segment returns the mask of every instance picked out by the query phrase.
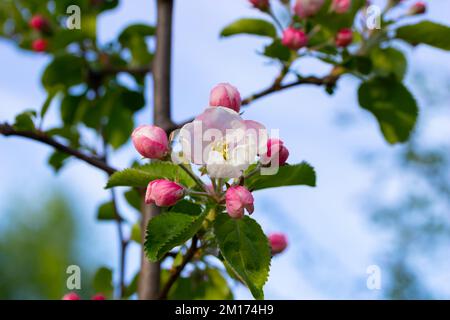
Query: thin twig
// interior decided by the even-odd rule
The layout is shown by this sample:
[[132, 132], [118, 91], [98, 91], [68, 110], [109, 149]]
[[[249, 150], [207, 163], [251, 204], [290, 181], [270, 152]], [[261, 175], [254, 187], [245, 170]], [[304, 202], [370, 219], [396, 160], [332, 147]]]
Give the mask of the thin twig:
[[274, 21], [277, 26], [280, 30], [282, 32], [283, 32], [284, 28], [283, 26], [274, 13], [271, 9], [268, 12], [268, 13]]
[[114, 189], [111, 189], [111, 194], [114, 212], [114, 216], [116, 223], [118, 233], [120, 249], [119, 250], [119, 298], [122, 298], [124, 294], [126, 288], [125, 283], [126, 261], [126, 250], [129, 243], [129, 240], [125, 238], [123, 231], [123, 219], [118, 210], [116, 197]]
[[[126, 253], [127, 247], [129, 243], [129, 239], [125, 239], [123, 228], [123, 223], [124, 219], [120, 214], [118, 209], [116, 193], [114, 187], [110, 190], [111, 192], [111, 200], [113, 205], [113, 209], [114, 217], [116, 223], [119, 241], [119, 292], [118, 297], [120, 300], [123, 296], [126, 289], [125, 283], [126, 261]], [[109, 158], [108, 155], [107, 141], [103, 136], [102, 138], [104, 148], [103, 153], [103, 158], [106, 164]]]
[[207, 187], [203, 182], [203, 181], [196, 176], [191, 170], [182, 163], [180, 163], [179, 166], [195, 181], [199, 187], [203, 189], [204, 191], [208, 193], [208, 191], [209, 191]]
[[337, 80], [338, 76], [329, 75], [321, 78], [314, 76], [304, 77], [290, 83], [282, 85], [273, 85], [261, 91], [246, 98], [242, 101], [242, 105], [245, 106], [258, 99], [276, 92], [304, 84], [308, 84], [320, 86], [323, 85], [330, 85], [334, 84]]
[[63, 144], [50, 137], [41, 131], [17, 130], [12, 126], [7, 123], [3, 123], [5, 124], [0, 124], [0, 134], [6, 136], [18, 136], [27, 138], [36, 141], [38, 141], [47, 145], [51, 146], [55, 149], [62, 152], [75, 157], [91, 165], [104, 171], [109, 175], [111, 175], [118, 170], [107, 165], [104, 161], [93, 155], [89, 155], [82, 152], [81, 151]]
[[[242, 100], [242, 106], [247, 106], [253, 102], [261, 98], [269, 95], [283, 90], [301, 85], [307, 84], [320, 86], [325, 85], [332, 85], [336, 83], [339, 77], [331, 74], [324, 77], [318, 77], [314, 76], [304, 77], [295, 81], [282, 85], [280, 79], [281, 73], [275, 80], [273, 84], [269, 87]], [[190, 122], [191, 122], [195, 119], [192, 118], [175, 125], [175, 126], [169, 129], [173, 130], [179, 128]]]
[[196, 235], [192, 239], [191, 245], [186, 254], [183, 258], [182, 263], [172, 270], [172, 272], [168, 280], [165, 284], [160, 294], [159, 299], [162, 300], [166, 300], [169, 292], [173, 285], [179, 277], [181, 273], [187, 264], [191, 261], [198, 249], [197, 244], [198, 239]]

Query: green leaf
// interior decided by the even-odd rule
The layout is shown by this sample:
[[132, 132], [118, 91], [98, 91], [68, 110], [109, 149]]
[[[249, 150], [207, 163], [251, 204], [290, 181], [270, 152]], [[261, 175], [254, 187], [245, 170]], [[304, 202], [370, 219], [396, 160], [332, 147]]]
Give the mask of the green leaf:
[[36, 118], [36, 112], [32, 110], [28, 110], [19, 114], [15, 117], [15, 121], [14, 125], [15, 129], [20, 130], [28, 131], [32, 131], [35, 129], [35, 125], [33, 119], [35, 116]]
[[166, 211], [180, 212], [192, 215], [200, 215], [203, 211], [201, 206], [197, 204], [191, 202], [187, 200], [182, 200], [173, 206], [166, 209]]
[[87, 108], [88, 108], [88, 104], [83, 95], [79, 96], [69, 95], [71, 94], [66, 94], [62, 100], [60, 108], [61, 108], [61, 116], [64, 123], [68, 125], [74, 124], [78, 122], [83, 118]]
[[168, 298], [174, 300], [229, 300], [233, 298], [232, 293], [225, 279], [217, 269], [208, 268], [204, 270], [195, 269], [188, 277], [180, 277], [172, 288], [169, 293]]
[[131, 38], [136, 37], [141, 37], [154, 36], [157, 29], [153, 26], [148, 25], [144, 24], [135, 24], [127, 26], [120, 34], [119, 37], [119, 42], [126, 47]]
[[87, 71], [85, 68], [85, 63], [83, 59], [74, 55], [64, 54], [65, 55], [56, 56], [52, 62], [47, 66], [43, 74], [42, 78], [42, 82], [44, 86], [47, 90], [51, 90], [55, 87], [62, 86], [67, 89], [75, 85], [83, 83], [86, 78]]
[[223, 29], [221, 33], [221, 37], [226, 37], [234, 35], [243, 34], [249, 34], [254, 35], [265, 36], [273, 38], [276, 36], [276, 30], [272, 23], [265, 20], [257, 19], [251, 19], [241, 19], [234, 22]]
[[170, 211], [161, 214], [151, 219], [147, 227], [145, 246], [145, 251], [148, 258], [152, 261], [158, 261], [168, 252], [175, 247], [183, 244], [187, 241], [192, 238], [202, 225], [203, 221], [206, 216], [206, 211], [199, 214], [185, 213]]
[[127, 202], [134, 208], [140, 212], [141, 211], [141, 207], [142, 201], [141, 197], [139, 193], [136, 189], [131, 189], [123, 194]]
[[94, 277], [93, 282], [93, 289], [94, 289], [96, 293], [100, 293], [104, 295], [108, 298], [111, 298], [113, 293], [113, 283], [112, 281], [113, 277], [112, 270], [108, 268], [104, 267], [100, 267], [97, 271]]
[[278, 172], [274, 175], [262, 175], [259, 173], [252, 176], [245, 180], [245, 184], [248, 189], [253, 190], [259, 190], [269, 188], [280, 187], [284, 186], [305, 185], [313, 187], [316, 185], [316, 175], [314, 170], [312, 166], [305, 162], [294, 165], [287, 165], [279, 167]]
[[134, 127], [133, 114], [131, 111], [126, 109], [121, 106], [114, 104], [113, 108], [108, 118], [108, 121], [104, 129], [104, 135], [107, 141], [115, 149], [117, 149], [127, 142], [130, 138]]
[[415, 99], [405, 86], [392, 77], [378, 77], [361, 84], [358, 93], [358, 97], [361, 107], [371, 112], [377, 119], [381, 130], [387, 142], [393, 144], [407, 141], [415, 125], [418, 113], [418, 108]]
[[52, 38], [52, 44], [51, 48], [55, 51], [57, 51], [63, 49], [69, 45], [73, 43], [80, 43], [84, 41], [88, 36], [81, 28], [81, 30], [73, 29], [72, 30], [68, 29], [58, 29], [58, 30]]
[[352, 56], [342, 65], [350, 70], [354, 70], [364, 75], [366, 75], [370, 73], [371, 72], [373, 67], [373, 63], [370, 58], [363, 56]]
[[102, 11], [110, 10], [115, 8], [118, 6], [119, 2], [118, 0], [101, 0], [97, 6], [99, 6], [99, 10]]
[[291, 57], [291, 50], [282, 44], [280, 40], [276, 39], [274, 42], [264, 48], [264, 55], [271, 58], [275, 58], [280, 60], [283, 61], [289, 61]]
[[267, 238], [258, 223], [246, 215], [241, 219], [232, 219], [226, 214], [219, 214], [214, 223], [214, 231], [220, 251], [222, 255], [232, 269], [237, 274], [250, 290], [255, 299], [264, 299], [263, 287], [268, 277], [270, 266], [271, 254], [269, 244]]
[[141, 244], [141, 230], [140, 223], [134, 223], [131, 230], [131, 234], [130, 239], [135, 242], [139, 244]]
[[145, 106], [145, 101], [144, 94], [141, 92], [130, 90], [126, 88], [122, 87], [120, 91], [120, 95], [119, 99], [121, 104], [121, 107], [124, 107], [128, 109], [133, 112], [135, 112], [141, 109]]
[[351, 27], [355, 19], [357, 12], [366, 4], [366, 0], [355, 0], [351, 1], [351, 8], [345, 13], [339, 14], [330, 10], [332, 0], [326, 0], [320, 11], [315, 15], [307, 20], [312, 20], [312, 25], [320, 24], [324, 28], [334, 32], [346, 27]]
[[142, 187], [146, 187], [150, 181], [158, 179], [166, 179], [178, 182], [186, 187], [193, 187], [196, 183], [186, 172], [177, 165], [170, 162], [156, 161], [149, 164], [126, 169], [115, 173], [111, 176], [107, 184], [106, 188], [109, 188], [119, 186]]
[[66, 126], [62, 127], [58, 127], [50, 129], [46, 131], [47, 135], [52, 136], [57, 136], [65, 139], [69, 142], [72, 147], [78, 148], [79, 146], [80, 133], [78, 131], [76, 127], [70, 126]]
[[44, 118], [52, 102], [54, 97], [56, 96], [57, 92], [56, 90], [50, 90], [48, 93], [46, 100], [45, 100], [43, 105], [42, 105], [40, 114], [41, 118]]
[[129, 26], [123, 30], [119, 37], [119, 41], [122, 45], [124, 47], [129, 49], [131, 53], [132, 57], [132, 64], [140, 66], [144, 65], [148, 65], [152, 60], [153, 56], [149, 50], [146, 41], [145, 37], [152, 36], [155, 34], [155, 28], [151, 26], [143, 24], [135, 24]]
[[402, 80], [405, 74], [407, 66], [407, 61], [403, 53], [398, 50], [393, 48], [389, 48], [383, 49], [378, 48], [371, 51], [371, 57], [375, 73], [379, 76], [386, 77], [391, 75], [395, 75], [398, 80]]
[[115, 218], [115, 211], [113, 202], [109, 201], [99, 206], [101, 207], [98, 208], [97, 219], [100, 220], [114, 220]]
[[126, 287], [123, 294], [124, 298], [128, 298], [137, 292], [138, 283], [139, 277], [139, 273], [137, 273], [133, 278], [133, 279], [130, 284]]
[[63, 167], [66, 162], [70, 157], [67, 153], [62, 152], [58, 151], [56, 151], [52, 153], [48, 160], [49, 165], [51, 165], [55, 172], [57, 172]]
[[450, 50], [450, 27], [429, 21], [423, 21], [416, 24], [403, 26], [397, 29], [396, 38], [401, 39], [413, 45], [426, 44], [438, 48], [445, 50]]

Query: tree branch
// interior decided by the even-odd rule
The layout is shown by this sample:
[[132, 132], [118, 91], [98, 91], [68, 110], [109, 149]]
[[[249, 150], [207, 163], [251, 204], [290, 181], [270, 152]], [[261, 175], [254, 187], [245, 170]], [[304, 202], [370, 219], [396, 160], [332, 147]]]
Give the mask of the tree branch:
[[280, 91], [297, 86], [305, 84], [315, 85], [319, 86], [324, 85], [334, 85], [338, 79], [339, 76], [329, 75], [321, 78], [313, 76], [305, 77], [289, 83], [283, 85], [275, 83], [269, 87], [265, 89], [242, 100], [242, 105], [244, 106], [248, 105], [258, 99], [279, 91]]
[[171, 270], [171, 275], [161, 291], [159, 298], [161, 300], [166, 300], [169, 292], [172, 287], [176, 281], [187, 264], [191, 261], [198, 249], [197, 244], [198, 239], [196, 235], [192, 239], [191, 245], [185, 256], [183, 258], [182, 263], [175, 268], [176, 269]]
[[[283, 85], [281, 82], [286, 74], [284, 69], [280, 74], [275, 80], [272, 85], [267, 88], [248, 97], [242, 100], [242, 106], [247, 106], [253, 102], [259, 99], [269, 95], [283, 90], [301, 85], [307, 84], [320, 86], [325, 85], [334, 85], [337, 81], [339, 79], [340, 75], [333, 72], [328, 75], [324, 77], [320, 77], [312, 76], [304, 77], [292, 82]], [[174, 125], [169, 131], [177, 129], [194, 120], [194, 117], [181, 123]]]
[[41, 131], [37, 131], [17, 130], [12, 126], [7, 123], [3, 123], [5, 124], [0, 124], [0, 134], [1, 134], [7, 137], [10, 136], [18, 136], [27, 138], [36, 141], [40, 142], [53, 147], [55, 149], [62, 152], [75, 157], [97, 168], [102, 170], [110, 175], [117, 171], [115, 168], [111, 167], [105, 163], [102, 159], [100, 159], [95, 156], [86, 154], [74, 148], [65, 145], [61, 143], [50, 137]]
[[172, 127], [173, 125], [171, 118], [171, 81], [172, 47], [172, 24], [173, 6], [174, 0], [157, 0], [157, 20], [156, 43], [155, 55], [153, 62], [154, 103], [153, 118], [155, 124], [166, 130], [168, 127]]
[[[153, 75], [153, 94], [154, 100], [153, 119], [153, 123], [167, 131], [174, 126], [171, 117], [171, 70], [172, 48], [172, 21], [174, 0], [157, 0], [157, 17], [156, 40], [156, 49], [152, 67]], [[142, 207], [141, 231], [142, 229], [141, 267], [138, 286], [138, 295], [139, 299], [157, 299], [159, 295], [160, 285], [160, 263], [154, 263], [149, 261], [146, 256], [144, 251], [145, 231], [149, 221], [154, 217], [160, 213], [160, 209], [154, 205], [146, 205], [143, 202]]]

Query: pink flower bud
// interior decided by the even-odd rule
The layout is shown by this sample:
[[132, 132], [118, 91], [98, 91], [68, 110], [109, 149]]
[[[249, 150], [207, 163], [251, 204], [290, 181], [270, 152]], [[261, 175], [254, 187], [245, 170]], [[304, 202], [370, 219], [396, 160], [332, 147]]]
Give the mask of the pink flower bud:
[[238, 112], [240, 111], [241, 103], [241, 97], [239, 91], [235, 87], [230, 84], [226, 83], [220, 83], [213, 88], [210, 95], [210, 106], [217, 107], [226, 107]]
[[339, 14], [347, 13], [351, 6], [351, 0], [333, 0], [332, 5], [332, 10]]
[[47, 51], [48, 45], [48, 44], [47, 40], [40, 38], [41, 39], [37, 39], [32, 42], [32, 47], [33, 51], [38, 52], [43, 52]]
[[270, 5], [269, 0], [249, 0], [250, 3], [256, 8], [262, 11], [267, 11], [269, 9]]
[[81, 300], [80, 296], [77, 294], [73, 292], [70, 292], [63, 296], [62, 300]]
[[283, 45], [293, 50], [297, 50], [307, 45], [308, 40], [307, 36], [302, 30], [291, 27], [289, 27], [283, 31], [282, 42]]
[[273, 233], [268, 236], [269, 243], [271, 247], [272, 253], [272, 255], [278, 254], [284, 251], [288, 245], [286, 236], [282, 233]]
[[184, 197], [185, 192], [184, 188], [180, 185], [172, 181], [163, 179], [158, 179], [150, 182], [147, 188], [145, 198], [145, 202], [148, 204], [155, 203], [157, 206], [166, 207], [175, 205], [180, 199]]
[[99, 293], [97, 294], [96, 294], [90, 299], [93, 300], [106, 300], [106, 298], [103, 294]]
[[162, 159], [166, 155], [169, 150], [168, 145], [168, 140], [166, 132], [161, 128], [156, 126], [148, 125], [143, 125], [138, 127], [133, 131], [132, 135], [132, 139], [134, 146], [139, 153], [144, 157], [151, 159]]
[[267, 142], [267, 153], [263, 155], [261, 155], [261, 160], [260, 158], [261, 163], [266, 164], [268, 164], [278, 157], [278, 165], [280, 166], [284, 166], [289, 156], [289, 152], [288, 150], [284, 145], [283, 141], [282, 141], [278, 139], [269, 139]]
[[409, 14], [412, 15], [424, 14], [426, 11], [426, 5], [423, 1], [419, 1], [414, 4], [413, 4], [409, 10]]
[[235, 186], [229, 188], [226, 192], [225, 198], [226, 202], [226, 208], [228, 213], [231, 218], [238, 219], [242, 218], [244, 215], [244, 208], [250, 214], [252, 214], [254, 210], [254, 198], [249, 190], [242, 186]]
[[335, 42], [338, 47], [345, 47], [351, 44], [353, 37], [352, 30], [348, 28], [344, 28], [340, 30], [339, 31], [336, 36]]
[[293, 9], [296, 15], [301, 18], [304, 18], [312, 16], [319, 12], [324, 3], [324, 0], [297, 0], [295, 4]]
[[49, 25], [48, 20], [41, 15], [36, 15], [32, 17], [29, 22], [29, 26], [34, 29], [40, 31], [47, 31], [49, 27]]

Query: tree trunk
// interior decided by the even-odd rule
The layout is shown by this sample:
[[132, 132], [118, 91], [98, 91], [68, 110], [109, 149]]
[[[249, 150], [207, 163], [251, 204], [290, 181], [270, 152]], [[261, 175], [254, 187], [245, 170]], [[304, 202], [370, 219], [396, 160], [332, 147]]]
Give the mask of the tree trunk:
[[[153, 92], [154, 100], [153, 123], [167, 131], [174, 126], [171, 120], [171, 83], [170, 79], [171, 73], [172, 20], [173, 4], [173, 0], [157, 0], [157, 20], [156, 43], [156, 50], [153, 62]], [[143, 204], [141, 225], [142, 235], [141, 269], [139, 278], [138, 289], [138, 296], [140, 300], [158, 299], [160, 288], [160, 263], [151, 263], [145, 256], [143, 244], [145, 240], [145, 231], [149, 220], [155, 216], [160, 212], [159, 208], [153, 205], [150, 206]]]

